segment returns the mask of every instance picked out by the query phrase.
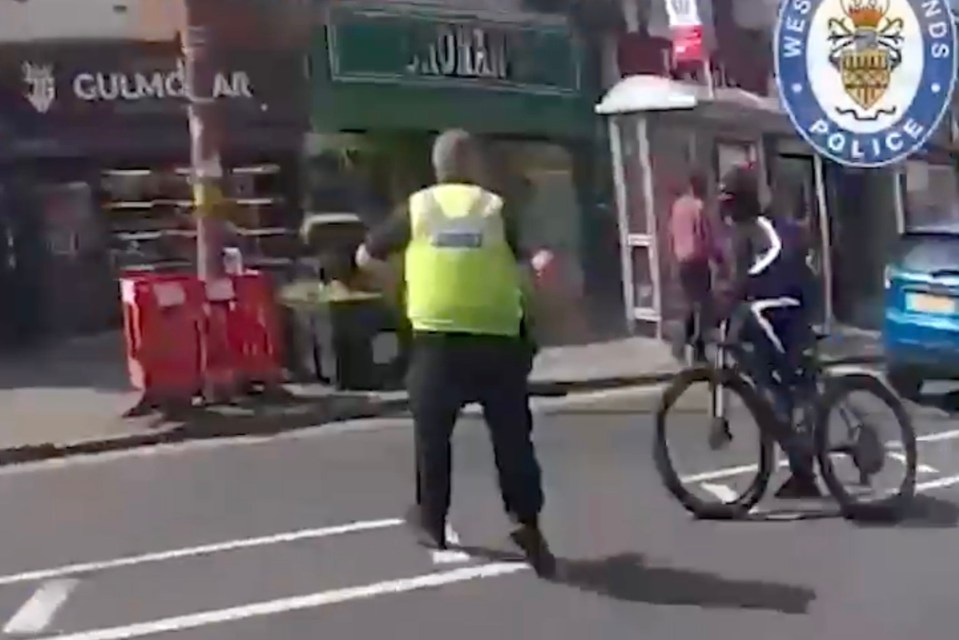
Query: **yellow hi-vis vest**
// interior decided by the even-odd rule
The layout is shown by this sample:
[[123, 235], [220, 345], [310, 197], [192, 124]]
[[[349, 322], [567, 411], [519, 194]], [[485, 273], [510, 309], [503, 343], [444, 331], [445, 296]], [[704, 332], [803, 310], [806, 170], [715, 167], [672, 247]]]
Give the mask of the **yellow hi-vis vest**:
[[503, 202], [500, 197], [479, 187], [459, 184], [443, 184], [424, 189], [412, 195], [408, 202], [411, 228], [411, 240], [405, 253], [405, 273], [407, 313], [414, 331], [449, 332], [517, 337], [522, 314], [520, 272], [514, 255], [507, 243], [501, 214]]

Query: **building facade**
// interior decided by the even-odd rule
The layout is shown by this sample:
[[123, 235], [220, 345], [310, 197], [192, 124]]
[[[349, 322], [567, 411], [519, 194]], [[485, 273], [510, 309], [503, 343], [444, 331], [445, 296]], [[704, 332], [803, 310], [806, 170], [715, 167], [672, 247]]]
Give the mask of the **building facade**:
[[[90, 3], [76, 20], [61, 20], [77, 11], [46, 14], [54, 3], [10, 3], [24, 16], [5, 13], [0, 25], [0, 129], [5, 137], [0, 153], [0, 233], [7, 270], [0, 277], [0, 295], [12, 291], [22, 304], [4, 307], [0, 333], [16, 344], [30, 337], [94, 331], [117, 325], [119, 310], [116, 277], [126, 269], [188, 269], [195, 256], [191, 214], [190, 152], [184, 70], [177, 35], [183, 20], [180, 3], [144, 2]], [[308, 112], [304, 40], [282, 42], [258, 21], [253, 0], [236, 0], [233, 15], [224, 12], [223, 24], [211, 25], [216, 38], [216, 90], [223, 130], [222, 156], [233, 206], [233, 242], [240, 245], [254, 266], [284, 270], [295, 250], [299, 213], [299, 161]], [[6, 31], [16, 20], [32, 25], [27, 38]]]
[[[821, 322], [874, 329], [881, 325], [885, 259], [900, 232], [932, 220], [958, 219], [955, 120], [948, 117], [927, 150], [899, 166], [878, 170], [858, 170], [842, 167], [817, 156], [793, 130], [776, 94], [771, 43], [776, 4], [754, 0], [700, 0], [700, 14], [705, 20], [709, 67], [686, 68], [673, 64], [664, 6], [660, 0], [623, 0], [628, 29], [619, 39], [617, 61], [622, 81], [608, 93], [599, 110], [609, 114], [617, 189], [627, 321], [637, 330], [667, 335], [673, 332], [680, 310], [674, 263], [665, 231], [670, 207], [693, 169], [705, 172], [713, 185], [730, 165], [745, 161], [755, 162], [764, 175], [763, 195], [776, 214], [792, 216], [807, 226], [813, 241], [814, 266], [819, 280], [818, 316]], [[661, 96], [661, 104], [651, 104], [650, 95]]]
[[[564, 17], [528, 12], [518, 8], [494, 10], [436, 4], [343, 2], [331, 6], [324, 27], [315, 32], [310, 58], [313, 103], [311, 121], [318, 154], [326, 142], [350, 132], [354, 144], [369, 151], [354, 153], [354, 173], [362, 173], [373, 198], [392, 205], [432, 180], [429, 158], [430, 139], [442, 129], [460, 127], [484, 136], [493, 159], [490, 185], [505, 195], [508, 204], [521, 219], [524, 243], [532, 247], [548, 246], [558, 254], [560, 267], [552, 290], [539, 299], [542, 337], [551, 343], [588, 340], [608, 329], [597, 325], [611, 317], [622, 327], [616, 260], [616, 226], [602, 184], [609, 174], [601, 164], [606, 156], [602, 133], [591, 107], [601, 92], [598, 56]], [[375, 155], [394, 155], [388, 179], [376, 175]]]

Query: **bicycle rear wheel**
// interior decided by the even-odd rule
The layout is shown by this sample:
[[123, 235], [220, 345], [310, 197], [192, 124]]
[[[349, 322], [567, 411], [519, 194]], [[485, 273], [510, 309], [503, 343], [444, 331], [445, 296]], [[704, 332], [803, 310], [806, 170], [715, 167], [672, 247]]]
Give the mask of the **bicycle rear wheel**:
[[[686, 370], [677, 375], [663, 393], [657, 412], [654, 451], [655, 464], [667, 490], [694, 516], [701, 519], [735, 519], [745, 516], [764, 494], [775, 466], [775, 454], [774, 441], [766, 428], [772, 418], [771, 411], [754, 387], [741, 375], [733, 370], [699, 367]], [[725, 429], [725, 435], [729, 436], [728, 423], [716, 423], [717, 419], [725, 419], [725, 412], [713, 412], [716, 389], [723, 389], [725, 407], [731, 406], [736, 399], [752, 418], [759, 430], [754, 458], [750, 464], [688, 476], [678, 474], [670, 449], [668, 427], [682, 421], [669, 419], [675, 412], [679, 401], [696, 384], [706, 384], [711, 397], [704, 400], [711, 404], [709, 432], [691, 435], [709, 442], [714, 452], [727, 442], [714, 442], [712, 436], [720, 429]], [[723, 485], [725, 494], [693, 491], [693, 488], [711, 487], [707, 482], [735, 474], [745, 481], [743, 490], [734, 491]]]
[[[855, 373], [827, 379], [825, 390], [816, 402], [815, 444], [822, 477], [846, 518], [867, 520], [899, 518], [914, 497], [916, 480], [917, 452], [916, 437], [910, 418], [901, 401], [879, 378], [867, 373]], [[861, 478], [860, 483], [863, 487], [871, 477], [879, 473], [889, 463], [889, 458], [895, 458], [895, 464], [903, 468], [903, 480], [891, 491], [884, 491], [870, 500], [864, 492], [850, 491], [840, 477], [839, 467], [850, 461]], [[860, 412], [855, 411], [849, 403], [849, 398], [854, 392], [871, 396], [891, 411], [898, 431], [894, 449], [878, 435], [875, 425]], [[829, 435], [830, 416], [838, 414], [846, 430], [843, 444], [832, 445]]]

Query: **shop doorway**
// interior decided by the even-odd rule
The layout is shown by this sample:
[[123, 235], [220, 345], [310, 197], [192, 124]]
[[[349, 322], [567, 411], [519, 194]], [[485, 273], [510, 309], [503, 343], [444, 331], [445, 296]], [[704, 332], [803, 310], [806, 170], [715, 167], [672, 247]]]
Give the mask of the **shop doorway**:
[[817, 192], [821, 178], [817, 169], [817, 159], [812, 155], [796, 153], [779, 153], [770, 167], [770, 208], [773, 215], [787, 218], [802, 229], [808, 248], [807, 261], [815, 277], [815, 297], [812, 303], [814, 322], [825, 325], [831, 313], [829, 266], [827, 217]]
[[836, 320], [841, 324], [867, 330], [877, 330], [881, 328], [885, 290], [883, 274], [886, 260], [898, 236], [898, 190], [895, 173], [885, 170], [857, 170], [830, 163], [825, 167], [826, 191], [829, 213], [830, 257], [833, 275], [832, 302]]
[[23, 200], [13, 188], [0, 184], [0, 300], [4, 301], [0, 306], [0, 350], [10, 350], [31, 344], [40, 334], [40, 311], [39, 288], [37, 284], [37, 274], [39, 270], [39, 247]]

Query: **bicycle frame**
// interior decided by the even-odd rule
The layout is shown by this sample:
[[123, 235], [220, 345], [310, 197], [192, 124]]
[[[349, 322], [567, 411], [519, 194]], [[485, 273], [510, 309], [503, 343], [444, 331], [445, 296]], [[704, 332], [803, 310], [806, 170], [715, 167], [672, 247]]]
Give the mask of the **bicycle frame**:
[[[720, 323], [718, 331], [717, 351], [712, 365], [718, 372], [728, 367], [729, 350], [733, 352], [734, 360], [737, 351], [741, 348], [740, 345], [728, 343], [730, 319], [726, 319]], [[711, 419], [721, 418], [725, 420], [726, 401], [724, 388], [721, 382], [717, 382], [713, 387], [711, 402]], [[821, 391], [823, 377], [825, 373], [814, 347], [811, 348], [815, 351], [809, 355], [808, 360], [805, 366], [809, 366], [809, 373], [812, 377], [812, 383], [816, 388], [816, 395]], [[761, 386], [757, 380], [755, 372], [750, 371], [750, 367], [736, 359], [735, 366], [739, 372], [743, 375], [755, 386]]]
[[[719, 337], [716, 348], [717, 350], [715, 358], [714, 367], [717, 371], [722, 371], [726, 366], [727, 347], [726, 343], [728, 334], [728, 328], [729, 320], [723, 320], [719, 326]], [[725, 418], [725, 391], [720, 379], [717, 384], [713, 385], [711, 403], [711, 418]]]
[[[818, 339], [809, 348], [811, 352], [807, 354], [803, 367], [807, 367], [810, 378], [810, 383], [815, 390], [812, 398], [806, 399], [807, 403], [821, 395], [828, 374], [819, 356]], [[724, 320], [719, 327], [719, 337], [714, 365], [719, 370], [725, 369], [728, 362], [728, 350], [739, 347], [728, 343], [729, 327], [729, 320]], [[847, 430], [847, 434], [851, 437], [863, 422], [857, 411], [845, 401], [837, 405], [836, 409]], [[718, 418], [725, 419], [725, 391], [721, 382], [714, 386], [711, 404], [711, 418]], [[750, 372], [737, 363], [737, 367], [748, 377], [753, 384], [758, 384]], [[797, 428], [795, 424], [788, 424], [789, 429]], [[806, 406], [802, 408], [808, 411], [812, 407]]]

